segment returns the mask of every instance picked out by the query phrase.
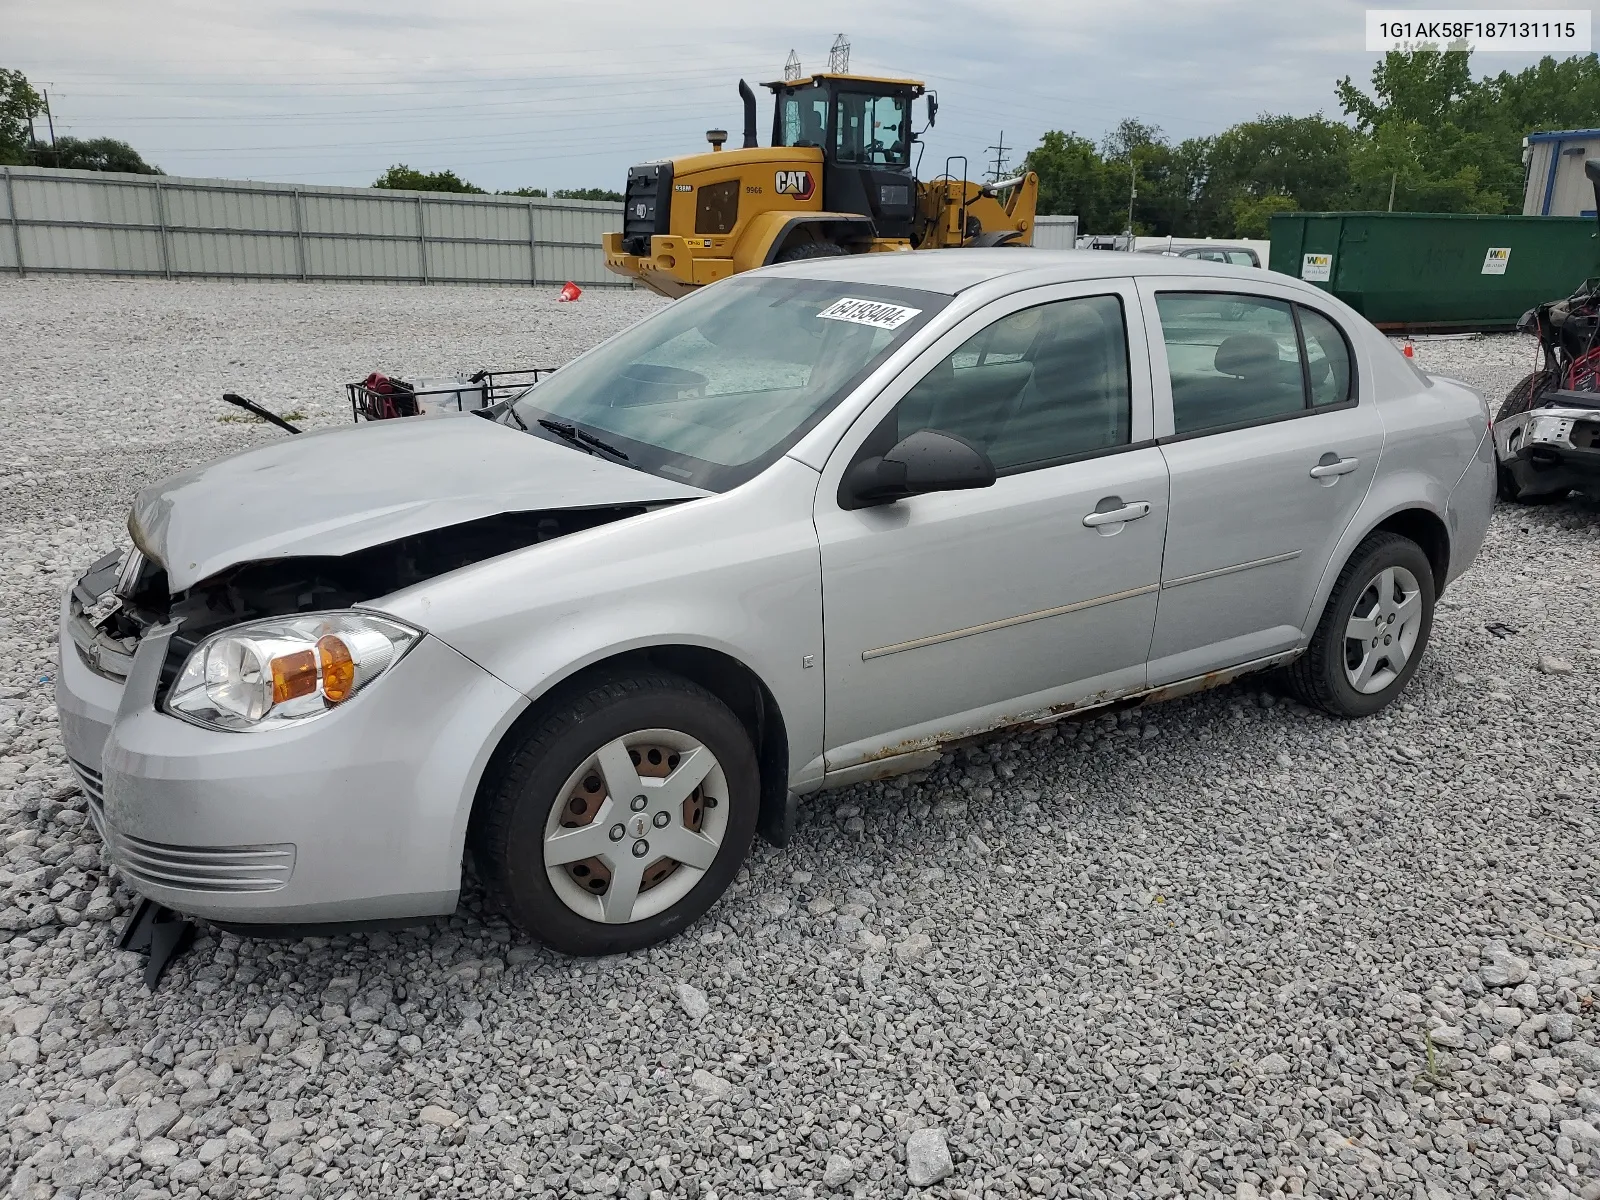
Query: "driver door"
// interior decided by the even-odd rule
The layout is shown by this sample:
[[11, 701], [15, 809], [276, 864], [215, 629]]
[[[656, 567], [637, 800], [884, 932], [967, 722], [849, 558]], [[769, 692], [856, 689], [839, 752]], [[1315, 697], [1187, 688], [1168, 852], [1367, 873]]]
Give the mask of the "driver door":
[[[1006, 298], [970, 317], [938, 342], [870, 406], [830, 458], [817, 495], [816, 522], [821, 544], [824, 601], [826, 769], [834, 773], [1067, 706], [1142, 690], [1154, 624], [1167, 512], [1167, 466], [1153, 442], [1150, 375], [1137, 294], [1126, 281], [1098, 281], [1039, 289]], [[988, 452], [1000, 476], [991, 488], [923, 495], [876, 507], [851, 509], [840, 503], [840, 479], [856, 458], [878, 452], [922, 427], [962, 435]]]

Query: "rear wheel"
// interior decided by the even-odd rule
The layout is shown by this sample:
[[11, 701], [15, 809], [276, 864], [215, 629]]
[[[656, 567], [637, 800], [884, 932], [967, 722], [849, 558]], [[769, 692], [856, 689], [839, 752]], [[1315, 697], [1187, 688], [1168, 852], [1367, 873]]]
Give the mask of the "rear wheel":
[[1530, 410], [1544, 392], [1555, 385], [1556, 379], [1554, 372], [1541, 370], [1528, 374], [1509, 391], [1495, 418], [1497, 422]]
[[1372, 535], [1359, 546], [1339, 576], [1309, 648], [1286, 672], [1289, 684], [1300, 700], [1333, 716], [1353, 718], [1376, 714], [1396, 697], [1416, 671], [1431, 630], [1436, 590], [1430, 560], [1417, 544], [1397, 534], [1385, 532]]
[[745, 726], [715, 696], [688, 680], [665, 674], [645, 674], [601, 683], [560, 705], [525, 732], [486, 795], [473, 832], [474, 856], [491, 896], [521, 929], [559, 950], [576, 955], [602, 955], [639, 949], [667, 938], [703, 915], [731, 883], [752, 842], [759, 804], [759, 771]]
[[779, 263], [844, 256], [847, 250], [835, 243], [826, 241], [808, 241], [789, 246], [779, 253], [774, 261]]

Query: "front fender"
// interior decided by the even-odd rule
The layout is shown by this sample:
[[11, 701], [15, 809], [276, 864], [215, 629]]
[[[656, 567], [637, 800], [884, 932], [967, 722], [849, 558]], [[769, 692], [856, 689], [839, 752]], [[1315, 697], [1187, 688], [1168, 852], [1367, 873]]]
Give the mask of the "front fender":
[[680, 644], [717, 651], [742, 664], [766, 685], [784, 718], [792, 771], [820, 759], [822, 752], [823, 655], [820, 551], [811, 514], [818, 475], [787, 457], [741, 488], [525, 548], [418, 585], [370, 605], [423, 628], [533, 700], [585, 668], [629, 651]]

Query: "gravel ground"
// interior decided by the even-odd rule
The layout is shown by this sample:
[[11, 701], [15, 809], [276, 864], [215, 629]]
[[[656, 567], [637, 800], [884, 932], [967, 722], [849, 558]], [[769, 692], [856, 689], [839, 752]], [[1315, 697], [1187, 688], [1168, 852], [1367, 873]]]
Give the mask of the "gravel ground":
[[[220, 418], [225, 387], [328, 423], [342, 419], [340, 382], [376, 367], [421, 371], [558, 361], [658, 303], [644, 294], [593, 291], [570, 307], [527, 292], [48, 281], [0, 282], [0, 828], [0, 1116], [0, 1188], [24, 1197], [719, 1196], [1195, 1196], [1600, 1197], [1600, 816], [1593, 745], [1600, 707], [1599, 512], [1582, 502], [1498, 512], [1479, 563], [1444, 599], [1426, 661], [1401, 704], [1368, 722], [1336, 724], [1251, 685], [962, 751], [922, 777], [828, 795], [803, 810], [795, 846], [758, 849], [726, 901], [687, 935], [645, 954], [578, 963], [521, 943], [470, 894], [455, 917], [414, 932], [271, 943], [206, 931], [153, 997], [113, 940], [132, 899], [104, 869], [58, 746], [50, 690], [56, 598], [75, 568], [115, 543], [135, 486], [273, 431]], [[1511, 337], [1419, 343], [1418, 360], [1502, 395], [1532, 359]]]

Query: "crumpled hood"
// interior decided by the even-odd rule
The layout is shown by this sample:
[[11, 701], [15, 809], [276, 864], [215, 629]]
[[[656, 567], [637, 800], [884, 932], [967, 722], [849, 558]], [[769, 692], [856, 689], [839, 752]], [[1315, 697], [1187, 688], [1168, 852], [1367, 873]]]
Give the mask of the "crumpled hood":
[[501, 513], [667, 502], [705, 496], [703, 490], [648, 474], [473, 415], [396, 419], [292, 436], [181, 473], [137, 493], [129, 519], [130, 533], [139, 549], [166, 569], [169, 591], [178, 592], [230, 566], [246, 562], [307, 555], [340, 555], [405, 537]]

